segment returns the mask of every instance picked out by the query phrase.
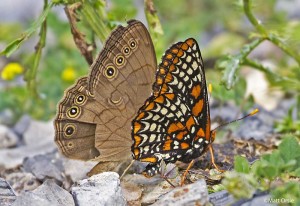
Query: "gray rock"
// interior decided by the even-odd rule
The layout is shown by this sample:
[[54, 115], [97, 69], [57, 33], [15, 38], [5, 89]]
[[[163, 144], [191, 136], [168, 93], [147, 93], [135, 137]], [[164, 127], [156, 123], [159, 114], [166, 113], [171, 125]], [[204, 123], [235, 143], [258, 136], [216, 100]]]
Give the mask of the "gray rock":
[[244, 139], [248, 139], [253, 138], [256, 140], [265, 140], [266, 136], [266, 134], [270, 134], [274, 133], [274, 122], [275, 118], [273, 114], [272, 113], [267, 111], [260, 107], [259, 109], [259, 113], [253, 116], [247, 118], [243, 120], [242, 124], [235, 130], [234, 129], [233, 135], [239, 138]]
[[217, 206], [229, 205], [236, 206], [254, 206], [258, 205], [263, 206], [267, 206], [276, 205], [268, 202], [271, 198], [271, 195], [266, 192], [256, 192], [253, 197], [249, 199], [245, 199], [235, 200], [234, 197], [225, 190], [223, 190], [209, 195], [209, 201], [212, 205]]
[[0, 149], [13, 147], [17, 145], [18, 141], [19, 140], [17, 136], [12, 130], [7, 127], [3, 125], [0, 125]]
[[[243, 203], [243, 204], [240, 205], [243, 206], [257, 206], [255, 205], [264, 206], [272, 206], [277, 204], [273, 202], [268, 202], [272, 200], [272, 196], [269, 194], [265, 194], [263, 195], [262, 195], [255, 197], [250, 200], [247, 200], [249, 201]], [[232, 204], [235, 206], [239, 206], [239, 204]]]
[[232, 120], [236, 119], [236, 115], [240, 113], [239, 109], [236, 105], [228, 103], [221, 106], [218, 105], [218, 103], [213, 103], [211, 107], [210, 114], [211, 119], [215, 121], [215, 120], [220, 121], [221, 121], [220, 123], [232, 121]]
[[25, 157], [31, 157], [38, 154], [43, 154], [54, 151], [56, 148], [55, 144], [53, 140], [54, 134], [54, 130], [52, 121], [48, 122], [40, 122], [31, 120], [30, 124], [28, 128], [24, 134], [24, 139], [25, 145], [16, 148], [0, 150], [0, 164], [5, 168], [12, 168], [20, 165]]
[[33, 191], [26, 192], [22, 192], [20, 196], [18, 196], [16, 200], [12, 205], [13, 206], [71, 206], [75, 205], [71, 194], [57, 185], [54, 181], [55, 180], [46, 180], [42, 185]]
[[20, 136], [24, 136], [23, 135], [28, 128], [29, 128], [31, 120], [31, 117], [28, 115], [23, 115], [14, 126], [13, 128], [14, 132]]
[[120, 185], [119, 175], [114, 172], [105, 172], [100, 174], [99, 174], [83, 180], [79, 181], [71, 188], [71, 192], [74, 198], [76, 205], [81, 206], [100, 206], [104, 205], [111, 206], [117, 206], [126, 205], [126, 201], [122, 193]]
[[7, 183], [5, 179], [1, 178], [0, 179], [0, 205], [3, 206], [8, 206], [12, 204], [15, 201], [16, 197], [16, 196], [13, 190], [9, 184]]
[[31, 120], [29, 126], [25, 132], [24, 133], [24, 141], [26, 145], [39, 144], [46, 144], [50, 142], [52, 143], [54, 149], [55, 144], [53, 140], [54, 136], [54, 132], [53, 121], [45, 122], [33, 120]]
[[213, 204], [215, 206], [221, 206], [228, 205], [232, 204], [235, 200], [234, 197], [225, 190], [220, 191], [215, 193], [210, 194], [209, 197], [209, 202]]
[[[5, 108], [7, 109], [2, 110], [0, 113], [0, 124], [7, 125], [12, 125], [14, 122], [14, 115], [11, 109]], [[0, 58], [0, 65], [2, 69], [4, 66], [4, 65], [2, 61], [1, 62], [2, 58]], [[2, 88], [2, 82], [0, 78], [0, 88]], [[5, 82], [4, 79], [3, 82]]]
[[62, 164], [62, 160], [60, 159], [56, 159], [54, 153], [48, 153], [50, 154], [42, 155], [37, 155], [33, 157], [26, 157], [23, 162], [23, 166], [25, 171], [27, 172], [31, 172], [38, 179], [42, 181], [43, 181], [47, 178], [53, 178], [61, 182], [63, 182], [64, 179], [63, 174], [64, 169]]
[[66, 176], [69, 176], [73, 182], [87, 178], [87, 176], [86, 174], [99, 162], [93, 161], [86, 161], [86, 162], [78, 160], [74, 160], [66, 158], [63, 157], [63, 164]]
[[10, 184], [18, 196], [22, 191], [30, 191], [36, 189], [41, 184], [31, 173], [21, 172], [11, 172], [13, 173], [5, 174], [5, 178]]
[[173, 189], [172, 191], [162, 196], [158, 201], [153, 204], [153, 206], [166, 206], [171, 205], [169, 206], [178, 205], [190, 206], [199, 205], [206, 205], [208, 202], [208, 192], [205, 180], [201, 179], [196, 182], [192, 184], [187, 185]]

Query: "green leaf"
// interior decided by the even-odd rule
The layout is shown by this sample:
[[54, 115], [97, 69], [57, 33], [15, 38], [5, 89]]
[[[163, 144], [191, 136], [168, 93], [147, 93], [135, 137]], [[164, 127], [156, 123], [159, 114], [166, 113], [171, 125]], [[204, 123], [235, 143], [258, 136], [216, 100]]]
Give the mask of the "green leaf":
[[279, 146], [279, 150], [281, 155], [287, 164], [289, 161], [297, 158], [300, 157], [300, 146], [298, 142], [295, 137], [289, 136], [291, 137], [284, 138], [280, 145]]
[[264, 157], [260, 160], [255, 163], [254, 164], [252, 168], [256, 176], [265, 178], [272, 179], [278, 176], [279, 171], [279, 167], [278, 167], [275, 165], [270, 164], [269, 160], [265, 160], [271, 158], [270, 155], [264, 155]]
[[236, 77], [237, 70], [239, 69], [241, 65], [247, 57], [252, 50], [258, 46], [261, 42], [261, 40], [259, 39], [257, 39], [252, 42], [248, 44], [244, 45], [239, 54], [233, 56], [229, 55], [224, 59], [217, 63], [217, 67], [218, 67], [224, 70], [223, 71], [222, 83], [225, 84], [225, 85], [227, 89], [231, 89], [234, 85]]
[[242, 173], [244, 173], [248, 174], [250, 170], [249, 164], [247, 159], [245, 157], [239, 156], [235, 156], [234, 159], [234, 167], [235, 171]]
[[250, 174], [238, 173], [234, 171], [230, 172], [226, 172], [225, 177], [222, 182], [222, 183], [228, 192], [233, 195], [236, 199], [245, 198], [251, 198], [255, 192], [257, 185], [257, 180]]
[[[300, 202], [300, 186], [299, 182], [288, 182], [283, 185], [281, 185], [277, 187], [273, 190], [271, 192], [273, 198], [275, 199], [279, 199], [282, 201], [286, 201], [280, 203], [287, 203], [285, 204], [280, 204], [283, 205], [298, 205], [300, 204], [296, 204]], [[289, 203], [291, 204], [286, 204]]]
[[276, 177], [277, 175], [278, 177], [279, 170], [278, 172], [278, 167], [271, 165], [263, 165], [265, 166], [261, 168], [261, 174], [265, 177], [269, 179], [272, 179]]
[[300, 168], [297, 168], [293, 173], [295, 176], [300, 177]]
[[0, 52], [1, 55], [5, 55], [8, 57], [18, 49], [22, 44], [25, 41], [36, 31], [37, 31], [42, 24], [45, 20], [50, 10], [54, 4], [51, 2], [50, 2], [43, 11], [43, 12], [37, 20], [38, 21], [34, 22], [30, 28], [22, 34], [21, 35], [21, 36], [10, 43]]
[[284, 160], [283, 160], [279, 151], [277, 150], [274, 151], [270, 154], [263, 155], [262, 158], [264, 160], [268, 162], [268, 164], [279, 167], [285, 164]]

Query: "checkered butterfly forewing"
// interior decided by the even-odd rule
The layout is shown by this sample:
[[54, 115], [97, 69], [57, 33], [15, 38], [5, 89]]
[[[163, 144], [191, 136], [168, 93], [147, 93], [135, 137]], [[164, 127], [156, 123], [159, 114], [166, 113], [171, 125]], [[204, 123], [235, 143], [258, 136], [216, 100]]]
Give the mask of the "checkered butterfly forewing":
[[153, 93], [139, 110], [138, 114], [132, 123], [132, 134], [133, 140], [132, 151], [134, 159], [150, 163], [145, 171], [146, 175], [151, 176], [159, 171], [160, 160], [164, 160], [166, 163], [178, 161], [188, 162], [202, 154], [211, 140], [210, 135], [210, 119], [206, 85], [202, 57], [197, 42], [193, 39], [188, 39], [184, 42], [179, 42], [175, 44], [168, 49], [163, 57], [156, 74], [156, 80], [153, 86]]

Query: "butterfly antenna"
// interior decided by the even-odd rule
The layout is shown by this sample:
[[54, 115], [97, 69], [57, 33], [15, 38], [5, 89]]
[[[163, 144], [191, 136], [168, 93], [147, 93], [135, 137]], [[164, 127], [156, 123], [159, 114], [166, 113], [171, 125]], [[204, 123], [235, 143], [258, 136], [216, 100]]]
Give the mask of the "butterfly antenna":
[[248, 114], [242, 117], [232, 121], [224, 123], [218, 126], [211, 131], [213, 131], [217, 130], [219, 128], [235, 122], [242, 120], [250, 116], [252, 116], [259, 112], [259, 109], [255, 108], [257, 109], [255, 109], [251, 112]]

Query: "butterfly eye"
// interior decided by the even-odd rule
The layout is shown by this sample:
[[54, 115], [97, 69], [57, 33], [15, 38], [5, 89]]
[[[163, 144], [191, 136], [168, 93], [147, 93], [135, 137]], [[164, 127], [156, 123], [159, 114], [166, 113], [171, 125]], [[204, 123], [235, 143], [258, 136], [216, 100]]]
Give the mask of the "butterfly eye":
[[80, 112], [80, 110], [77, 106], [73, 106], [67, 111], [67, 115], [71, 118], [74, 118], [78, 116]]
[[64, 129], [64, 132], [67, 137], [69, 137], [74, 134], [76, 130], [74, 125], [68, 124], [67, 124]]
[[136, 41], [133, 39], [131, 40], [130, 40], [129, 44], [131, 48], [131, 49], [135, 49], [137, 45]]
[[125, 58], [124, 57], [120, 55], [121, 56], [117, 56], [115, 60], [116, 65], [119, 66], [123, 65], [125, 61]]
[[123, 48], [123, 51], [124, 55], [129, 55], [130, 51], [129, 46], [128, 48], [127, 46]]
[[84, 103], [85, 103], [86, 99], [87, 98], [83, 95], [82, 94], [78, 95], [75, 99], [75, 103], [79, 105], [80, 105]]
[[105, 76], [110, 79], [114, 77], [116, 74], [116, 70], [113, 66], [109, 66], [105, 69], [104, 74]]

